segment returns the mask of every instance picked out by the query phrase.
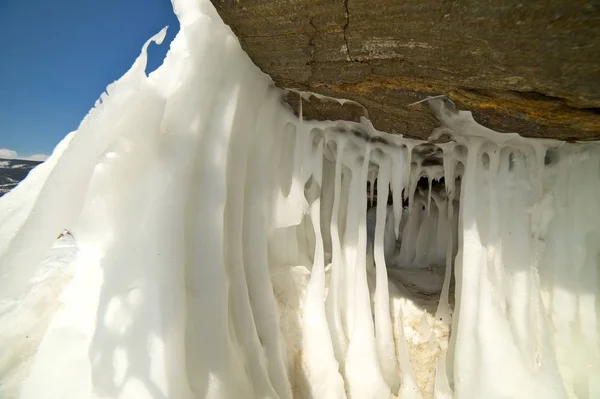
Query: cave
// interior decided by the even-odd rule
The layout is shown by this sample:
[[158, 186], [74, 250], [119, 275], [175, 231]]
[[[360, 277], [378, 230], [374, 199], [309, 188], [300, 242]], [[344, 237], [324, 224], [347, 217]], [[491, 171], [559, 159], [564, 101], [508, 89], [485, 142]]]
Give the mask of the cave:
[[[397, 237], [395, 230], [396, 223], [391, 192], [388, 186], [388, 193], [386, 215], [386, 221], [383, 234], [384, 258], [390, 282], [404, 289], [406, 294], [416, 303], [431, 314], [435, 314], [439, 307], [442, 295], [448, 301], [448, 310], [452, 312], [454, 290], [452, 269], [457, 250], [459, 199], [453, 199], [452, 210], [450, 207], [443, 177], [437, 180], [422, 176], [417, 182], [415, 195], [410, 202], [405, 189], [402, 193], [402, 208]], [[377, 228], [377, 181], [376, 177], [368, 183], [367, 238], [367, 246], [368, 256], [373, 256], [375, 232]], [[448, 277], [448, 287], [444, 288], [444, 281]], [[430, 162], [426, 157], [423, 163]]]
[[[161, 67], [146, 75], [146, 47], [165, 38], [165, 29], [147, 41], [128, 73], [110, 85], [76, 131], [67, 135], [50, 156], [0, 202], [0, 396], [12, 398], [199, 398], [348, 399], [594, 398], [599, 396], [600, 222], [600, 146], [596, 143], [534, 138], [493, 130], [447, 98], [427, 95], [420, 103], [436, 120], [424, 136], [410, 136], [376, 126], [365, 115], [357, 120], [316, 120], [303, 113], [303, 101], [318, 98], [345, 107], [357, 102], [296, 90], [300, 99], [295, 108], [285, 101], [290, 91], [273, 86], [273, 80], [255, 65], [209, 1], [176, 0], [172, 3], [182, 25]], [[72, 233], [56, 241], [63, 228]]]
[[[315, 273], [314, 268], [323, 265], [328, 302], [334, 302], [337, 295], [345, 295], [348, 301], [355, 293], [351, 278], [338, 269], [353, 268], [355, 263], [366, 270], [366, 282], [374, 319], [383, 315], [372, 305], [387, 300], [393, 316], [393, 346], [406, 347], [409, 367], [416, 371], [405, 373], [405, 391], [421, 392], [428, 397], [433, 394], [437, 357], [447, 352], [454, 308], [454, 261], [458, 248], [458, 222], [460, 195], [460, 182], [466, 148], [452, 144], [440, 145], [419, 141], [408, 140], [377, 132], [368, 126], [347, 122], [336, 122], [332, 126], [310, 130], [288, 125], [282, 143], [280, 184], [284, 195], [291, 199], [295, 180], [290, 169], [290, 159], [302, 159], [303, 165], [296, 165], [298, 172], [306, 174], [303, 194], [310, 212], [303, 217], [299, 225], [278, 230], [273, 247], [280, 249], [279, 262], [294, 264], [299, 263], [310, 265], [306, 273]], [[285, 307], [291, 302], [303, 303], [304, 299], [293, 301], [286, 297], [287, 285], [274, 279], [275, 293], [279, 290], [280, 306]], [[453, 182], [447, 189], [443, 146], [450, 156], [446, 157], [446, 173], [451, 162], [455, 162]], [[294, 251], [305, 261], [295, 262], [284, 259], [293, 241]], [[353, 316], [341, 314], [337, 328], [352, 329], [345, 319]], [[400, 381], [394, 378], [394, 373], [387, 370], [393, 389], [399, 389]], [[298, 386], [298, 397], [307, 397], [306, 387]], [[382, 284], [388, 285], [389, 297], [381, 289]], [[346, 287], [335, 292], [336, 281]], [[380, 328], [386, 323], [377, 319]], [[301, 292], [304, 288], [301, 282], [298, 287]]]

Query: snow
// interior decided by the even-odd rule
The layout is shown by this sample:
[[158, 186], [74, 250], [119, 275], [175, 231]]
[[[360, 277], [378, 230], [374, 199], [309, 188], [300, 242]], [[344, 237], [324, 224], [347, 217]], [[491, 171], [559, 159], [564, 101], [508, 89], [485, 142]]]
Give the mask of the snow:
[[[565, 143], [494, 132], [476, 123], [468, 111], [453, 111], [442, 98], [428, 100], [444, 126], [431, 135], [450, 134], [452, 141], [436, 145], [378, 131], [368, 123], [304, 121], [282, 104], [282, 92], [251, 62], [209, 1], [173, 0], [181, 27], [161, 68], [145, 76], [146, 46], [164, 40], [164, 30], [149, 40], [130, 70], [107, 90], [76, 131], [65, 138], [50, 158], [0, 201], [0, 392], [2, 398], [353, 398], [594, 398], [600, 396], [599, 301], [600, 225], [600, 148], [597, 143]], [[377, 179], [379, 201], [371, 211], [366, 187]], [[66, 228], [75, 238], [56, 238]], [[386, 205], [389, 189], [394, 204]]]
[[0, 340], [3, 344], [3, 349], [0, 355], [0, 373], [3, 377], [2, 390], [3, 397], [17, 397], [20, 388], [20, 384], [27, 376], [29, 368], [46, 330], [58, 308], [60, 303], [59, 295], [67, 285], [74, 272], [77, 249], [74, 240], [70, 237], [65, 237], [56, 241], [32, 278], [30, 291], [17, 302], [8, 304], [4, 302], [0, 310]]

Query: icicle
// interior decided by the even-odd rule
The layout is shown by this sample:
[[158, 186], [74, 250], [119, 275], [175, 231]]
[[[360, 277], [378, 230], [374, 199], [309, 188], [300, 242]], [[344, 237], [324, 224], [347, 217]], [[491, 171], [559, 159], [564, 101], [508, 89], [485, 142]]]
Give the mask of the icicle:
[[269, 154], [272, 150], [272, 141], [282, 123], [276, 112], [276, 103], [279, 97], [275, 91], [269, 91], [270, 106], [264, 108], [265, 113], [258, 119], [256, 128], [257, 132], [268, 131], [272, 133], [262, 136], [261, 140], [251, 140], [252, 156], [247, 163], [248, 173], [252, 178], [252, 184], [248, 184], [244, 201], [243, 226], [243, 256], [248, 284], [248, 290], [257, 329], [267, 362], [270, 380], [279, 396], [288, 399], [292, 397], [290, 381], [287, 376], [278, 319], [277, 306], [273, 292], [273, 288], [269, 273], [267, 226], [267, 215], [269, 191], [268, 189], [269, 177], [265, 171], [272, 170]]
[[[374, 253], [376, 268], [376, 287], [374, 301], [374, 311], [377, 352], [378, 357], [383, 376], [392, 392], [397, 392], [399, 388], [400, 384], [398, 365], [396, 359], [389, 305], [389, 298], [387, 270], [384, 254], [384, 232], [386, 225], [387, 207], [387, 203], [382, 201], [377, 201], [377, 218], [375, 228]], [[390, 159], [386, 158], [379, 163], [378, 179], [379, 185], [378, 195], [386, 199], [388, 195], [391, 167]]]
[[[311, 276], [306, 289], [306, 295], [303, 310], [303, 360], [308, 372], [309, 378], [310, 391], [314, 397], [345, 398], [344, 382], [338, 371], [338, 364], [335, 357], [325, 311], [325, 281], [323, 244], [320, 227], [320, 201], [318, 197], [311, 205], [310, 215], [314, 229], [316, 240], [314, 262], [311, 272]], [[321, 139], [315, 156], [314, 175], [315, 182], [320, 188], [322, 181], [323, 139]]]
[[478, 364], [476, 360], [478, 348], [471, 345], [475, 339], [472, 332], [476, 331], [478, 322], [476, 318], [479, 313], [477, 302], [479, 295], [479, 263], [482, 258], [482, 247], [479, 237], [476, 220], [477, 202], [476, 204], [477, 187], [476, 183], [477, 173], [476, 166], [480, 141], [474, 141], [468, 152], [468, 157], [461, 189], [461, 210], [463, 223], [466, 228], [463, 232], [463, 240], [462, 244], [466, 246], [462, 255], [462, 261], [457, 263], [456, 268], [457, 272], [456, 279], [457, 305], [456, 314], [461, 315], [458, 319], [457, 328], [453, 328], [453, 334], [456, 334], [456, 348], [454, 378], [456, 382], [454, 389], [457, 396], [462, 397], [479, 397], [474, 386], [465, 382], [469, 377], [478, 373]]
[[336, 358], [343, 368], [347, 346], [347, 338], [345, 335], [340, 313], [341, 309], [340, 301], [345, 291], [343, 290], [344, 270], [344, 261], [343, 257], [339, 230], [340, 198], [343, 194], [341, 185], [342, 173], [342, 161], [346, 144], [346, 138], [341, 137], [336, 140], [337, 145], [335, 169], [334, 198], [331, 221], [332, 263], [330, 285], [327, 300], [327, 317], [331, 334], [332, 342]]
[[449, 236], [456, 227], [450, 223], [447, 217], [448, 207], [447, 198], [443, 198], [441, 192], [434, 192], [432, 196], [435, 209], [437, 213], [435, 231], [436, 229], [435, 240], [435, 248], [432, 254], [433, 263], [436, 265], [441, 265], [445, 264], [447, 246], [449, 245]]
[[[352, 301], [349, 305], [355, 308], [353, 322], [353, 328], [348, 347], [345, 371], [347, 379], [349, 393], [350, 397], [370, 398], [374, 399], [387, 398], [391, 395], [390, 389], [380, 371], [374, 334], [374, 330], [366, 272], [366, 254], [364, 249], [357, 254], [353, 271], [355, 275], [355, 294]], [[366, 228], [365, 224], [367, 195], [363, 191], [355, 204], [354, 209], [350, 208], [348, 210], [361, 216], [357, 225], [358, 231], [358, 248], [366, 248]], [[360, 174], [357, 180], [360, 182], [359, 187], [365, 187], [369, 168], [371, 147], [367, 144], [365, 150], [365, 154]]]
[[[412, 173], [412, 168], [413, 156], [412, 152], [416, 145], [416, 143], [412, 142], [405, 142], [406, 150], [406, 159], [404, 163], [406, 167], [404, 171], [404, 187], [410, 187], [413, 178]], [[404, 194], [404, 199], [409, 199], [409, 193], [405, 191]]]
[[447, 235], [447, 239], [445, 255], [445, 269], [444, 280], [437, 309], [435, 314], [435, 318], [441, 321], [445, 324], [449, 324], [451, 321], [451, 312], [449, 302], [449, 290], [453, 267], [453, 258], [456, 239], [453, 227], [454, 212], [453, 199], [453, 195], [450, 194], [447, 201], [446, 222], [449, 227], [449, 234]]
[[[241, 349], [247, 359], [249, 373], [257, 396], [263, 397], [275, 397], [277, 393], [270, 382], [265, 359], [253, 315], [248, 290], [246, 274], [244, 269], [242, 248], [243, 244], [242, 231], [245, 191], [245, 184], [248, 179], [247, 170], [249, 140], [254, 139], [257, 120], [257, 116], [264, 116], [265, 112], [261, 109], [259, 113], [238, 109], [238, 120], [247, 120], [251, 124], [249, 129], [246, 125], [243, 130], [239, 123], [231, 128], [234, 132], [230, 149], [229, 157], [238, 161], [229, 163], [231, 168], [227, 168], [227, 189], [229, 198], [226, 203], [225, 220], [225, 235], [228, 239], [225, 257], [231, 289], [230, 294], [232, 318], [235, 322], [232, 327], [235, 335], [239, 340]], [[251, 82], [252, 86], [243, 92], [245, 96], [239, 101], [247, 102], [259, 97], [262, 104], [267, 96], [267, 90], [255, 81]], [[264, 137], [262, 141], [266, 146], [268, 139]], [[256, 212], [256, 209], [247, 209], [246, 212]]]
[[418, 182], [422, 176], [421, 174], [422, 170], [420, 165], [414, 166], [416, 167], [410, 166], [410, 180], [408, 198], [408, 206], [409, 212], [414, 212], [412, 211], [416, 209], [415, 204], [415, 196], [418, 189]]
[[451, 227], [447, 237], [448, 241], [446, 245], [445, 264], [446, 265], [443, 285], [440, 295], [440, 300], [436, 311], [435, 318], [441, 321], [445, 324], [450, 324], [452, 317], [449, 302], [449, 291], [453, 268], [453, 258], [458, 239], [455, 232], [454, 226], [455, 212], [454, 213], [455, 184], [456, 180], [455, 171], [456, 160], [451, 156], [455, 146], [447, 147], [443, 147], [444, 155], [443, 159], [444, 177], [445, 188], [447, 196], [446, 207], [447, 223]]
[[[403, 202], [402, 198], [406, 180], [406, 170], [410, 171], [410, 164], [411, 163], [406, 164], [406, 158], [404, 154], [404, 150], [402, 148], [397, 151], [394, 151], [391, 156], [392, 160], [391, 189], [392, 188], [395, 235], [397, 240], [400, 236], [400, 226], [402, 214]], [[410, 163], [410, 157], [409, 158], [408, 157]]]
[[420, 227], [423, 221], [424, 212], [422, 208], [424, 206], [421, 199], [414, 204], [413, 209], [408, 211], [408, 219], [405, 224], [402, 235], [402, 244], [400, 252], [400, 264], [404, 267], [412, 267], [415, 261], [418, 238]]
[[[362, 198], [364, 197], [366, 202], [366, 193], [363, 191], [366, 183], [366, 175], [365, 182], [361, 181], [361, 171], [357, 165], [352, 165], [350, 179], [350, 183], [347, 207], [345, 232], [343, 241], [344, 277], [344, 298], [342, 307], [343, 311], [343, 315], [342, 319], [347, 337], [351, 337], [355, 326], [355, 311], [356, 291], [356, 265], [352, 262], [357, 259], [365, 246], [361, 246], [358, 242], [359, 218], [363, 216], [360, 214]], [[361, 251], [357, 251], [360, 247]]]
[[454, 158], [452, 153], [454, 150], [454, 146], [449, 146], [447, 145], [442, 147], [443, 151], [443, 166], [445, 189], [449, 197], [454, 195], [456, 178], [455, 173], [456, 160]]
[[[325, 155], [323, 162], [323, 180], [321, 188], [322, 192], [321, 199], [321, 225], [325, 255], [326, 272], [328, 270], [327, 265], [331, 264], [332, 258], [331, 224], [332, 220], [332, 214], [334, 198], [335, 180], [335, 162], [330, 162]], [[328, 143], [329, 138], [325, 135], [322, 135]]]
[[427, 214], [430, 215], [431, 205], [432, 187], [432, 182], [433, 178], [431, 176], [427, 176], [428, 184], [427, 206]]
[[[195, 245], [188, 247], [187, 260], [190, 264], [202, 264], [206, 267], [188, 268], [186, 275], [186, 284], [195, 288], [194, 293], [190, 293], [187, 303], [187, 332], [200, 332], [205, 339], [195, 341], [196, 345], [190, 348], [187, 355], [187, 366], [191, 374], [208, 375], [212, 370], [232, 382], [225, 387], [220, 380], [197, 379], [189, 378], [193, 392], [206, 392], [207, 396], [228, 395], [240, 395], [244, 392], [253, 391], [252, 383], [244, 367], [244, 362], [237, 349], [238, 342], [233, 341], [230, 333], [229, 316], [229, 283], [225, 268], [224, 249], [226, 244], [224, 233], [224, 211], [227, 192], [226, 181], [226, 173], [227, 153], [231, 138], [233, 126], [239, 116], [237, 112], [237, 104], [242, 88], [234, 79], [230, 79], [219, 89], [233, 97], [221, 96], [215, 105], [218, 115], [213, 115], [208, 122], [205, 132], [198, 144], [199, 153], [196, 159], [195, 172], [196, 187], [192, 196], [188, 210], [191, 217], [186, 227], [189, 241], [194, 237], [203, 237], [203, 240], [196, 240]], [[210, 188], [212, 195], [199, 201], [203, 190]], [[226, 54], [235, 49], [223, 41]], [[231, 65], [223, 74], [234, 73], [236, 66]], [[207, 361], [218, 357], [220, 361]]]
[[[306, 138], [302, 136], [303, 131], [291, 124], [286, 124], [284, 132], [279, 136], [294, 134], [294, 142], [292, 150], [292, 160], [287, 161], [292, 163], [290, 180], [289, 185], [290, 188], [287, 197], [282, 191], [278, 184], [275, 186], [273, 192], [271, 193], [274, 210], [274, 215], [273, 219], [275, 228], [281, 228], [299, 225], [308, 207], [304, 194], [304, 179], [302, 175], [303, 167], [304, 153]], [[281, 151], [284, 147], [284, 142], [281, 137], [279, 144], [273, 149]], [[276, 173], [282, 172], [277, 165]]]
[[[428, 259], [433, 248], [432, 237], [434, 237], [434, 231], [437, 215], [432, 216], [425, 210], [420, 210], [417, 212], [421, 213], [422, 217], [417, 231], [415, 245], [415, 251], [413, 263], [417, 268], [418, 265], [429, 266]], [[422, 207], [426, 207], [424, 198], [420, 200], [423, 202]]]

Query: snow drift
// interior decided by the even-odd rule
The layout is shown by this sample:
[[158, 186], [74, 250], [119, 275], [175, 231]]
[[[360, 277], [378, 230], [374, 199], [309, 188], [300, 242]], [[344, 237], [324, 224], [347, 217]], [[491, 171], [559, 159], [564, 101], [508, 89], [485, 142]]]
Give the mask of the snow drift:
[[[600, 219], [600, 151], [598, 145], [537, 141], [492, 131], [475, 123], [469, 112], [457, 112], [439, 99], [429, 101], [444, 125], [438, 132], [452, 136], [452, 141], [435, 145], [377, 131], [368, 123], [303, 121], [281, 104], [281, 91], [251, 62], [209, 1], [173, 0], [181, 27], [162, 66], [148, 77], [144, 72], [149, 41], [162, 42], [164, 30], [146, 43], [139, 58], [120, 80], [110, 85], [87, 117], [27, 179], [0, 200], [0, 394], [7, 398], [406, 398], [600, 398], [599, 308]], [[377, 183], [377, 206], [368, 212], [367, 186]], [[64, 227], [73, 232], [75, 243], [55, 239]]]

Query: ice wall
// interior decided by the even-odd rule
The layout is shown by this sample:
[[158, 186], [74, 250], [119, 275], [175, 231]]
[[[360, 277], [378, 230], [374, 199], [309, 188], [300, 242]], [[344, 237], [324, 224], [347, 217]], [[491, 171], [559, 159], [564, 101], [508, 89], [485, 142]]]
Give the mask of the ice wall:
[[[432, 166], [421, 142], [376, 131], [368, 122], [309, 122], [296, 117], [281, 103], [281, 92], [254, 66], [208, 1], [173, 0], [182, 27], [161, 67], [149, 76], [144, 75], [147, 43], [131, 69], [110, 87], [76, 131], [14, 191], [0, 199], [0, 396], [10, 398], [387, 398], [594, 398], [600, 396], [598, 297], [600, 250], [600, 152], [597, 145], [533, 141], [514, 134], [498, 134], [477, 124], [468, 112], [451, 112], [443, 101], [431, 102], [444, 127], [453, 140], [436, 146], [443, 156]], [[393, 208], [378, 200], [372, 252], [367, 249], [367, 182], [377, 178], [381, 199], [392, 192]], [[66, 262], [43, 262], [62, 228], [72, 230], [78, 248]], [[430, 266], [442, 266], [441, 293], [416, 300], [412, 291]], [[420, 190], [416, 185], [422, 176], [446, 182], [444, 191]], [[391, 229], [402, 245], [398, 253], [384, 255], [384, 242]], [[386, 215], [393, 215], [393, 225], [385, 230]], [[160, 43], [163, 32], [151, 39]]]

